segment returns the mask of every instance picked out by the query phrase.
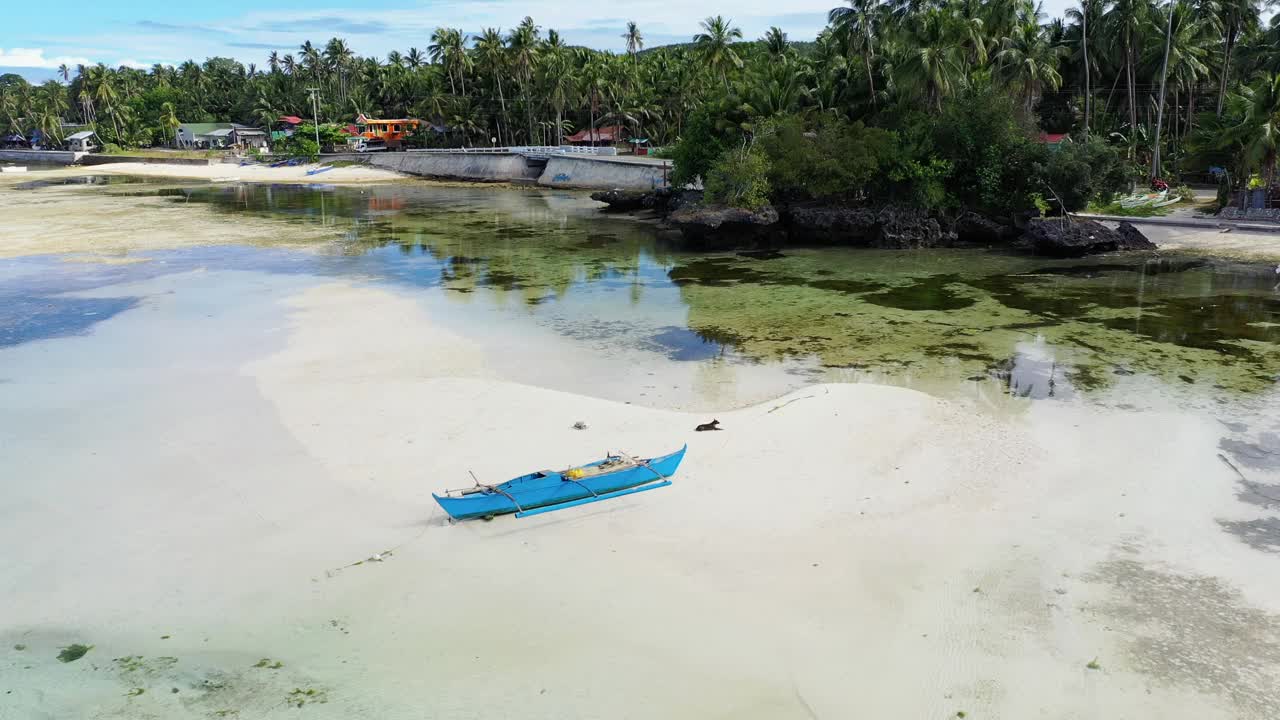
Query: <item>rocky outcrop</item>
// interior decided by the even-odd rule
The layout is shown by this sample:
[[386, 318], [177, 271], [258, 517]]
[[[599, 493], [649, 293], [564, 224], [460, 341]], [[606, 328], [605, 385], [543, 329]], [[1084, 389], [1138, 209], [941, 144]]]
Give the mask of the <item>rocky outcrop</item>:
[[964, 212], [955, 221], [952, 227], [958, 241], [965, 244], [981, 245], [986, 246], [1007, 244], [1016, 236], [1017, 232], [1011, 225], [971, 212]]
[[613, 189], [612, 190], [592, 192], [590, 196], [592, 200], [605, 203], [609, 206], [607, 210], [621, 212], [639, 210], [645, 207], [645, 201], [652, 193], [634, 190]]
[[667, 222], [679, 231], [691, 250], [719, 250], [756, 247], [772, 243], [780, 230], [778, 212], [769, 204], [755, 211], [740, 208], [698, 205], [679, 209], [667, 216]]
[[644, 200], [644, 207], [664, 214], [673, 212], [680, 209], [694, 206], [700, 204], [703, 199], [703, 191], [683, 189], [661, 188], [647, 194]]
[[1098, 222], [1090, 220], [1038, 219], [1030, 221], [1022, 239], [1035, 253], [1060, 257], [1077, 257], [1085, 255], [1124, 250], [1152, 250], [1157, 247], [1128, 222], [1121, 223], [1121, 230], [1113, 230]]
[[1151, 241], [1133, 225], [1127, 221], [1121, 221], [1117, 228], [1117, 233], [1124, 239], [1124, 245], [1118, 249], [1127, 250], [1154, 250], [1158, 247]]
[[912, 208], [901, 208], [891, 206], [881, 209], [877, 215], [878, 230], [872, 239], [871, 246], [881, 248], [899, 248], [906, 249], [943, 247], [953, 244], [954, 236], [944, 233], [938, 222], [925, 211]]
[[920, 248], [945, 246], [953, 240], [952, 236], [944, 232], [937, 221], [923, 210], [894, 206], [875, 208], [832, 206], [805, 204], [787, 208], [786, 225], [788, 240], [803, 244], [825, 244], [885, 248]]

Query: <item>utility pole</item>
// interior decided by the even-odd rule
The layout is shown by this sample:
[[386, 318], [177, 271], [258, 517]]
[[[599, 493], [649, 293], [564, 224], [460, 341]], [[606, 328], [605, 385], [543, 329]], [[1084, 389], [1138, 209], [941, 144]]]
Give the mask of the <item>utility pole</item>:
[[319, 88], [307, 88], [307, 90], [310, 94], [313, 106], [313, 120], [315, 132], [315, 139], [317, 146], [317, 153], [320, 149], [320, 142], [318, 116], [318, 98]]
[[1085, 101], [1084, 134], [1087, 143], [1089, 134], [1091, 110], [1091, 98], [1088, 38], [1087, 32], [1088, 30], [1087, 21], [1089, 10], [1090, 0], [1082, 0], [1081, 12], [1082, 24], [1083, 53], [1085, 76]]
[[1168, 18], [1166, 32], [1166, 40], [1162, 70], [1153, 151], [1151, 177], [1152, 181], [1159, 176], [1160, 162], [1160, 136], [1164, 109], [1168, 60], [1170, 50], [1172, 21], [1176, 2], [1171, 2], [1168, 6]]

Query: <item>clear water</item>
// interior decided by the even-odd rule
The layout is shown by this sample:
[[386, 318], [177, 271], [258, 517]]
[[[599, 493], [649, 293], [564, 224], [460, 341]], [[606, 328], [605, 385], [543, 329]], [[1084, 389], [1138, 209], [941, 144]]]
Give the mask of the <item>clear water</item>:
[[[793, 248], [772, 259], [680, 252], [653, 224], [602, 214], [579, 193], [394, 185], [362, 188], [141, 183], [119, 178], [81, 191], [136, 196], [211, 208], [229, 224], [249, 215], [282, 221], [281, 245], [291, 225], [329, 228], [331, 239], [308, 248], [276, 247], [270, 237], [248, 244], [143, 252], [144, 262], [119, 265], [65, 263], [55, 256], [0, 260], [0, 347], [90, 331], [94, 324], [137, 306], [136, 298], [85, 299], [64, 294], [199, 268], [347, 278], [387, 283], [449, 305], [449, 318], [463, 328], [477, 318], [550, 331], [565, 339], [654, 353], [678, 362], [778, 365], [809, 379], [862, 379], [954, 389], [977, 383], [1025, 398], [1086, 397], [1105, 393], [1128, 377], [1147, 377], [1173, 392], [1195, 387], [1199, 396], [1225, 401], [1266, 395], [1280, 378], [1280, 295], [1272, 266], [1181, 256], [1122, 255], [1067, 261], [976, 250], [897, 251]], [[38, 195], [53, 185], [36, 180], [8, 191]]]

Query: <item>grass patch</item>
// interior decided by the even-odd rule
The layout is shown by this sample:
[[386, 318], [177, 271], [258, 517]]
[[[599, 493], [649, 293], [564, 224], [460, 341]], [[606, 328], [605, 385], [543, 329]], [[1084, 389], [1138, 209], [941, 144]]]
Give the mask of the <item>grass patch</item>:
[[139, 696], [145, 692], [145, 689], [139, 687], [135, 687], [126, 693], [126, 697], [135, 697]]
[[222, 153], [216, 151], [194, 150], [177, 150], [145, 149], [141, 148], [135, 149], [109, 149], [101, 154], [116, 156], [124, 156], [154, 158], [159, 159], [163, 158], [176, 159], [206, 159], [220, 156]]
[[1093, 670], [1097, 670], [1101, 669], [1101, 665], [1097, 662], [1097, 657], [1089, 662], [1086, 666], [1087, 669]]
[[24, 644], [19, 643], [14, 645], [13, 648], [16, 651], [25, 651], [28, 647]]
[[57, 658], [60, 662], [67, 663], [73, 662], [81, 658], [91, 650], [95, 646], [76, 643], [65, 647], [58, 653]]
[[1085, 212], [1091, 214], [1130, 217], [1156, 217], [1168, 215], [1176, 207], [1184, 205], [1184, 203], [1178, 203], [1161, 207], [1144, 206], [1132, 207], [1122, 207], [1119, 202], [1114, 202], [1102, 205], [1092, 203], [1087, 207]]
[[269, 658], [262, 658], [251, 667], [257, 668], [280, 669], [285, 665], [280, 661], [274, 661]]

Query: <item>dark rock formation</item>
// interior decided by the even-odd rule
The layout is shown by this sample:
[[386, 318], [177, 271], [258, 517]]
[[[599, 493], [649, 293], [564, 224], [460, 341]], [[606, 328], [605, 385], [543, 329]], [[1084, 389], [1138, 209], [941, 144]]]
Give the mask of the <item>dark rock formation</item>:
[[972, 212], [964, 212], [954, 222], [952, 229], [959, 242], [986, 246], [1007, 244], [1018, 232], [1011, 226]]
[[779, 215], [772, 206], [767, 205], [758, 211], [718, 206], [699, 206], [685, 207], [671, 213], [667, 218], [668, 223], [679, 230], [691, 250], [720, 250], [769, 245], [779, 233]]
[[1113, 230], [1093, 220], [1038, 219], [1030, 222], [1023, 239], [1035, 253], [1060, 257], [1073, 257], [1122, 250], [1152, 250], [1156, 247], [1135, 228], [1127, 223], [1121, 223], [1128, 228], [1121, 231]]
[[873, 236], [871, 246], [881, 248], [929, 248], [951, 245], [955, 237], [944, 234], [938, 222], [925, 211], [913, 208], [904, 208], [889, 206], [881, 209], [877, 215], [878, 232]]
[[673, 212], [682, 208], [693, 206], [702, 203], [703, 195], [702, 190], [695, 190], [664, 188], [660, 188], [645, 195], [643, 203], [644, 207], [665, 214]]
[[645, 200], [651, 193], [640, 191], [616, 189], [612, 190], [593, 192], [590, 196], [593, 201], [608, 203], [608, 210], [621, 212], [639, 210], [645, 207]]
[[1125, 250], [1154, 250], [1158, 247], [1133, 225], [1127, 221], [1121, 221], [1117, 228], [1117, 232], [1124, 240], [1124, 246], [1119, 249]]
[[789, 239], [794, 242], [809, 244], [857, 245], [867, 245], [877, 229], [876, 213], [875, 209], [810, 204], [792, 205], [786, 209], [786, 220]]
[[883, 248], [920, 248], [949, 245], [953, 238], [942, 230], [938, 222], [925, 211], [913, 208], [890, 206], [877, 209], [869, 208], [806, 204], [789, 207], [787, 211], [787, 234], [792, 243], [829, 244]]

